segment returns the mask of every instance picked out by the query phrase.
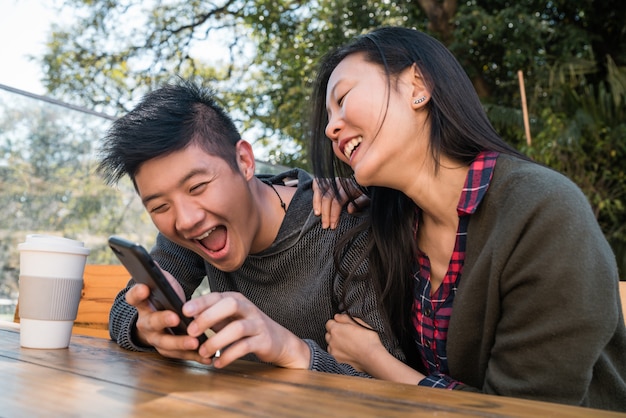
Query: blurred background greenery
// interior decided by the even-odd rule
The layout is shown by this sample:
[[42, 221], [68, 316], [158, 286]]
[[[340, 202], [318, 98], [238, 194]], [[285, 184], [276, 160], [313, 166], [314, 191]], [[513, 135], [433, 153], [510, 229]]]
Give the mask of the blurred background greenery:
[[[128, 111], [144, 93], [175, 76], [196, 77], [217, 90], [223, 105], [234, 115], [246, 139], [252, 141], [259, 157], [269, 163], [310, 168], [306, 145], [310, 90], [316, 64], [323, 53], [358, 34], [386, 24], [418, 28], [441, 40], [457, 56], [471, 78], [496, 129], [509, 142], [535, 159], [568, 175], [584, 190], [619, 261], [622, 277], [626, 276], [626, 15], [623, 0], [558, 0], [554, 1], [454, 0], [355, 1], [235, 0], [110, 0], [103, 2], [88, 0], [55, 0], [66, 24], [53, 26], [49, 35], [45, 54], [38, 59], [44, 71], [45, 96], [87, 111], [61, 111], [75, 116], [57, 115], [59, 106], [21, 106], [13, 97], [0, 96], [0, 169], [2, 173], [0, 196], [6, 215], [0, 222], [1, 246], [7, 259], [0, 259], [0, 279], [10, 283], [16, 275], [15, 246], [28, 232], [54, 231], [79, 238], [100, 249], [111, 231], [130, 234], [149, 247], [154, 231], [127, 184], [116, 190], [105, 187], [93, 174], [93, 148], [112, 117]], [[111, 262], [97, 250], [90, 262]], [[77, 113], [99, 122], [83, 122]], [[522, 91], [528, 116], [525, 126]], [[11, 293], [5, 285], [0, 292]]]

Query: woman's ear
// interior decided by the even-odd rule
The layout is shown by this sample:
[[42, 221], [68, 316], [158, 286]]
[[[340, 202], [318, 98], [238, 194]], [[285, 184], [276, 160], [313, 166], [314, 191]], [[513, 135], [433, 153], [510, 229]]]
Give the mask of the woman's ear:
[[418, 66], [414, 63], [411, 67], [411, 75], [412, 97], [412, 105], [414, 109], [418, 109], [423, 107], [429, 101], [430, 97], [430, 93], [426, 87], [422, 74]]
[[250, 180], [254, 176], [255, 172], [255, 165], [256, 163], [251, 145], [251, 144], [244, 140], [239, 140], [236, 145], [236, 154], [237, 162], [240, 171], [246, 180]]

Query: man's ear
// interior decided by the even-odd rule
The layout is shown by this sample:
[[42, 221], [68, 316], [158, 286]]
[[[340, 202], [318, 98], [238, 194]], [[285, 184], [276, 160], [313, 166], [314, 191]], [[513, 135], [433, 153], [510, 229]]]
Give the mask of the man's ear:
[[244, 140], [239, 140], [236, 145], [236, 157], [238, 166], [241, 173], [247, 180], [249, 180], [254, 176], [255, 172], [255, 159], [251, 144]]
[[412, 104], [414, 108], [421, 108], [429, 101], [430, 97], [430, 93], [427, 88], [424, 79], [420, 70], [418, 66], [414, 63], [411, 68], [411, 73], [412, 99]]

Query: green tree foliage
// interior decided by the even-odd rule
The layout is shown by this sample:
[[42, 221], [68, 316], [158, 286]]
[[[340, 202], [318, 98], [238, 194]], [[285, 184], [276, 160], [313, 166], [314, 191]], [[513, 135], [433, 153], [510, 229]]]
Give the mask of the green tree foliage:
[[[199, 0], [109, 0], [103, 3], [91, 0], [62, 0], [64, 13], [75, 10], [77, 18], [71, 26], [54, 28], [43, 60], [46, 86], [55, 97], [96, 109], [117, 112], [125, 111], [146, 91], [177, 74], [186, 77], [200, 77], [217, 88], [227, 109], [236, 116], [246, 135], [267, 150], [270, 161], [309, 167], [306, 152], [308, 101], [316, 64], [322, 54], [352, 36], [382, 25], [400, 25], [425, 30], [445, 43], [463, 64], [497, 129], [510, 142], [535, 158], [566, 173], [584, 189], [614, 249], [626, 241], [622, 225], [626, 224], [624, 185], [624, 85], [614, 80], [623, 80], [626, 63], [626, 7], [622, 0], [542, 0], [437, 0], [373, 1], [221, 0], [210, 2]], [[527, 147], [522, 115], [518, 70], [524, 75], [533, 146]]]
[[531, 146], [524, 147], [525, 152], [535, 159], [566, 174], [585, 191], [607, 238], [619, 248], [626, 242], [626, 128], [626, 71], [619, 71], [612, 59], [607, 56], [606, 69], [606, 79], [596, 84], [587, 84], [582, 79], [589, 73], [596, 74], [595, 66], [570, 64], [559, 68], [553, 78], [557, 80], [549, 90], [550, 106], [542, 109], [538, 132]]
[[17, 293], [19, 264], [18, 243], [23, 242], [26, 234], [40, 233], [47, 234], [59, 234], [85, 242], [91, 250], [89, 260], [93, 263], [112, 263], [115, 257], [106, 244], [106, 238], [114, 232], [132, 237], [145, 236], [153, 237], [155, 231], [129, 182], [123, 182], [118, 191], [108, 187], [94, 174], [96, 138], [101, 137], [106, 128], [108, 120], [2, 91], [0, 97], [0, 205], [5, 215], [0, 220], [0, 299]]

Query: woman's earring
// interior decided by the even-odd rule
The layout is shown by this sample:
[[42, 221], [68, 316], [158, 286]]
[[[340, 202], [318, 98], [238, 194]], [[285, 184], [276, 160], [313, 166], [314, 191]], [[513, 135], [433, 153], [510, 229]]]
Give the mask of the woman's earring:
[[414, 104], [420, 104], [424, 102], [425, 100], [426, 102], [427, 97], [425, 96], [422, 97], [414, 100]]

